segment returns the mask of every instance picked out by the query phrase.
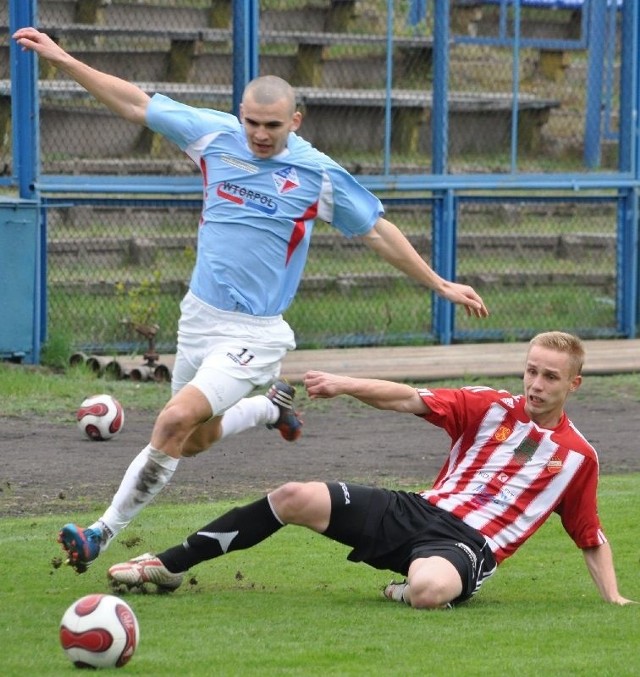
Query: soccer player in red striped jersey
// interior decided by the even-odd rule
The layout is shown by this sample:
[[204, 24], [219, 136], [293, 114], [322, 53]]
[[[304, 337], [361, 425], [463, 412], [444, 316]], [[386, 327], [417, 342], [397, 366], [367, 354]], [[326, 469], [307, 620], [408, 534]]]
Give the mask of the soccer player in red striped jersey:
[[386, 586], [385, 597], [419, 608], [442, 608], [468, 600], [505, 559], [513, 554], [554, 512], [559, 514], [564, 528], [583, 553], [588, 570], [603, 600], [620, 605], [633, 603], [619, 593], [611, 549], [603, 533], [597, 510], [598, 460], [596, 452], [563, 411], [567, 397], [581, 386], [584, 346], [578, 337], [562, 332], [546, 332], [530, 340], [523, 377], [524, 393], [519, 395], [486, 387], [426, 389], [382, 380], [354, 378], [312, 370], [305, 375], [305, 385], [310, 398], [330, 398], [346, 394], [378, 409], [414, 414], [445, 430], [451, 438], [451, 448], [432, 488], [418, 493], [388, 490], [343, 482], [288, 482], [257, 502], [230, 511], [188, 537], [184, 543], [156, 555], [146, 554], [108, 570], [114, 585], [139, 586], [149, 581], [163, 589], [177, 589], [188, 568], [231, 551], [256, 545], [286, 524], [302, 525], [353, 548], [348, 558], [402, 574], [406, 580]]

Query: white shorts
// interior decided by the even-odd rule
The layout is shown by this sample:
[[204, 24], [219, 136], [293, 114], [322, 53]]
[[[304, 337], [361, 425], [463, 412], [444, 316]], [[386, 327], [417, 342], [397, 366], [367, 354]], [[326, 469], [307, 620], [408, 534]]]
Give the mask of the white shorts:
[[187, 384], [197, 387], [208, 399], [215, 417], [220, 415], [256, 388], [276, 380], [280, 374], [281, 362], [288, 351], [295, 349], [295, 337], [291, 328], [282, 316], [258, 317], [242, 313], [219, 310], [203, 302], [189, 291], [181, 302], [181, 315], [178, 327], [177, 353], [172, 378], [172, 393], [176, 393]]

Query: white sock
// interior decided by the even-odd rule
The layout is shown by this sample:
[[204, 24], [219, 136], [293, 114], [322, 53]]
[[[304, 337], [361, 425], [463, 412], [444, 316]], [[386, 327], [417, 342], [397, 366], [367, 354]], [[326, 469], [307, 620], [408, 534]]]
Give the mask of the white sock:
[[267, 424], [274, 423], [278, 420], [279, 414], [279, 409], [264, 395], [258, 395], [253, 397], [241, 399], [238, 403], [231, 407], [224, 413], [222, 421], [222, 430], [221, 439], [234, 435], [261, 424]]
[[112, 538], [129, 524], [132, 519], [145, 507], [149, 504], [171, 479], [180, 459], [173, 458], [147, 445], [130, 464], [110, 505], [103, 515], [92, 527], [105, 528], [109, 532], [100, 549], [105, 549]]

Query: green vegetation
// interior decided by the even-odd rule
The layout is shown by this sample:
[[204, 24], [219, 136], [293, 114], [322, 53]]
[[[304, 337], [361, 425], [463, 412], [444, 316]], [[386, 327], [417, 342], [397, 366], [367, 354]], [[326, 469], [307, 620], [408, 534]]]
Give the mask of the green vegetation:
[[[512, 560], [508, 560], [474, 600], [452, 611], [419, 612], [384, 600], [379, 591], [391, 578], [389, 573], [346, 562], [347, 549], [305, 530], [290, 526], [255, 548], [200, 565], [179, 591], [169, 595], [127, 595], [141, 627], [140, 647], [125, 669], [128, 675], [161, 676], [337, 675], [489, 675], [517, 673], [521, 677], [594, 674], [616, 677], [638, 674], [637, 631], [640, 606], [614, 607], [601, 602], [579, 552], [564, 533], [557, 518], [552, 518]], [[61, 517], [3, 518], [0, 558], [4, 581], [0, 617], [4, 676], [32, 675], [57, 677], [75, 672], [58, 644], [58, 624], [65, 610], [76, 599], [88, 593], [108, 592], [104, 571], [110, 565], [149, 550], [159, 550], [181, 541], [185, 535], [232, 505], [230, 504], [152, 505], [83, 576], [78, 576], [62, 565], [55, 537]], [[640, 508], [637, 475], [604, 477], [601, 488], [600, 512], [615, 551], [618, 578], [624, 595], [638, 598], [636, 523]], [[65, 515], [65, 519], [87, 521], [87, 514]]]
[[[127, 380], [98, 379], [94, 373], [83, 367], [69, 367], [62, 371], [40, 367], [32, 368], [0, 362], [0, 398], [3, 416], [31, 415], [46, 416], [52, 420], [72, 422], [78, 402], [98, 390], [111, 394], [122, 402], [135, 402], [136, 410], [156, 414], [170, 397], [170, 384], [152, 382], [138, 383]], [[592, 398], [608, 399], [613, 391], [619, 397], [640, 400], [640, 379], [636, 373], [602, 376], [590, 375], [573, 397], [577, 399]], [[491, 385], [516, 393], [521, 390], [521, 379], [513, 377], [491, 378]], [[442, 386], [455, 387], [473, 383], [477, 380], [472, 373], [463, 378], [429, 382], [433, 387]], [[309, 400], [301, 387], [297, 395], [301, 410], [317, 409], [322, 410], [324, 400]], [[355, 400], [350, 403], [355, 407], [367, 407]]]
[[[473, 601], [450, 612], [422, 612], [385, 601], [379, 593], [392, 574], [346, 562], [347, 549], [309, 531], [289, 526], [255, 548], [196, 567], [180, 590], [170, 595], [127, 595], [141, 626], [141, 642], [125, 674], [159, 677], [220, 675], [244, 677], [271, 675], [339, 676], [488, 675], [517, 673], [521, 677], [598, 674], [607, 677], [638, 675], [637, 634], [640, 606], [614, 607], [601, 602], [578, 552], [554, 516], [513, 559], [507, 561]], [[157, 551], [172, 545], [235, 504], [227, 503], [174, 504], [160, 496], [82, 577], [61, 564], [61, 554], [55, 538], [62, 519], [84, 523], [95, 516], [84, 513], [2, 518], [0, 537], [0, 567], [3, 574], [0, 631], [3, 677], [56, 677], [76, 672], [59, 648], [58, 624], [66, 608], [82, 595], [109, 591], [105, 578], [106, 567], [146, 551]], [[4, 416], [33, 414], [71, 423], [78, 400], [96, 390], [96, 378], [82, 369], [68, 369], [66, 374], [0, 363], [0, 395]], [[623, 595], [639, 600], [637, 518], [640, 513], [639, 474], [602, 477], [599, 506], [601, 517], [615, 552], [617, 574]], [[168, 384], [99, 381], [99, 388], [145, 411], [157, 411], [169, 395]], [[574, 397], [610, 396], [640, 399], [640, 379], [632, 374], [588, 378]], [[517, 391], [519, 378], [491, 379], [495, 386]], [[307, 400], [301, 391], [302, 407], [323, 406], [325, 402]]]
[[[525, 337], [536, 331], [560, 327], [588, 337], [615, 331], [615, 203], [526, 202], [484, 203], [470, 195], [459, 206], [457, 280], [471, 284], [484, 296], [492, 316], [480, 322], [456, 308], [456, 331], [482, 340]], [[72, 328], [73, 348], [93, 352], [139, 352], [147, 346], [126, 323], [127, 319], [160, 326], [156, 345], [162, 352], [173, 352], [179, 308], [194, 260], [196, 214], [191, 208], [169, 212], [133, 210], [124, 223], [112, 223], [112, 212], [97, 210], [65, 220], [60, 214], [51, 230], [51, 252], [49, 268], [49, 330], [53, 337]], [[295, 330], [300, 348], [351, 344], [357, 342], [398, 345], [431, 341], [431, 293], [410, 282], [361, 244], [345, 238], [324, 222], [316, 224], [301, 290], [285, 316]], [[390, 203], [388, 216], [401, 228], [429, 261], [431, 256], [431, 204], [426, 200], [424, 205], [404, 207]], [[99, 236], [108, 231], [114, 235], [101, 251]], [[143, 242], [134, 257], [130, 242]]]
[[2, 402], [2, 416], [34, 414], [47, 417], [52, 420], [72, 422], [78, 405], [84, 398], [99, 391], [111, 394], [123, 402], [135, 402], [137, 410], [153, 412], [158, 412], [170, 396], [170, 388], [168, 384], [151, 382], [140, 384], [126, 380], [116, 381], [98, 379], [94, 373], [83, 367], [66, 368], [65, 372], [44, 368], [29, 368], [0, 362], [0, 398]]

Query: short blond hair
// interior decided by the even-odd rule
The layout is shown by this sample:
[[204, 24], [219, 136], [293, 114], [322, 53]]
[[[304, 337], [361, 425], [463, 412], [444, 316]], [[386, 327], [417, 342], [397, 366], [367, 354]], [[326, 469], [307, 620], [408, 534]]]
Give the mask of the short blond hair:
[[538, 334], [531, 339], [529, 345], [529, 350], [534, 346], [538, 346], [559, 352], [568, 354], [570, 358], [570, 367], [572, 375], [581, 375], [585, 357], [585, 349], [582, 340], [576, 336], [565, 332], [557, 331], [550, 331]]

